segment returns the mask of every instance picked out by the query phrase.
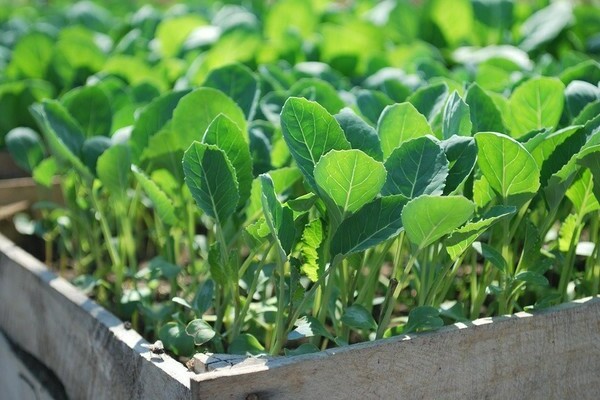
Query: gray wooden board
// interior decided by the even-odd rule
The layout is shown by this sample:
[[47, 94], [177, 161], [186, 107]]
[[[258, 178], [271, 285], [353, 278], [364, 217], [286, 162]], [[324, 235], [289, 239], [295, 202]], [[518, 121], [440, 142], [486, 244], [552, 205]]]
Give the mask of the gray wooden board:
[[365, 343], [292, 358], [279, 358], [248, 367], [222, 369], [197, 375], [192, 381], [192, 396], [194, 400], [209, 399], [454, 399], [600, 399], [600, 298], [589, 298], [532, 314], [522, 313], [507, 317], [487, 318], [447, 327], [435, 332], [401, 336], [376, 342]]
[[91, 300], [63, 279], [50, 272], [44, 265], [0, 235], [0, 329], [14, 342], [50, 369], [63, 384], [70, 399], [190, 399], [189, 383], [191, 374], [183, 365], [166, 355], [158, 356], [152, 355], [147, 347], [148, 343], [135, 331], [125, 329], [121, 321]]

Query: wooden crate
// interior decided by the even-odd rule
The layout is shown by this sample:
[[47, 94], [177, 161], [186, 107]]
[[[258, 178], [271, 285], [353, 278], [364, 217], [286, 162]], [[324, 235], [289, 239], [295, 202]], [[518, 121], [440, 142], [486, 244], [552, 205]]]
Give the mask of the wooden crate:
[[[222, 356], [198, 357], [210, 363], [210, 372], [194, 374], [168, 356], [153, 356], [143, 338], [134, 331], [126, 329], [121, 321], [89, 299], [68, 283], [46, 269], [44, 265], [0, 235], [0, 329], [13, 341], [50, 369], [61, 381], [69, 398], [130, 399], [359, 399], [372, 398], [395, 399], [430, 399], [455, 398], [478, 399], [598, 399], [600, 392], [600, 298], [588, 298], [537, 312], [494, 318], [486, 318], [445, 327], [435, 332], [401, 336], [376, 342], [364, 343], [291, 358], [251, 359], [231, 367], [228, 362], [219, 362]], [[214, 365], [227, 367], [213, 369]]]

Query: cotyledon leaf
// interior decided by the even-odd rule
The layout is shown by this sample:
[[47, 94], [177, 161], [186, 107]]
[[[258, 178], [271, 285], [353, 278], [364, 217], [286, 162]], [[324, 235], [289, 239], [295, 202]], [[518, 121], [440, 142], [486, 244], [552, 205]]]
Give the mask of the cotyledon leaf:
[[131, 168], [137, 181], [150, 200], [151, 200], [161, 221], [166, 224], [172, 226], [176, 224], [177, 220], [175, 214], [173, 203], [156, 183], [148, 177], [136, 166], [132, 164]]
[[374, 200], [346, 219], [340, 224], [331, 241], [331, 254], [335, 255], [339, 254], [346, 255], [366, 250], [398, 235], [403, 229], [401, 213], [404, 206], [408, 201], [403, 195], [379, 197]]
[[418, 247], [418, 249], [422, 249], [444, 236], [449, 234], [469, 220], [475, 209], [475, 204], [463, 196], [438, 196], [422, 195], [412, 200], [405, 205], [402, 211], [402, 221], [407, 235], [410, 241]]
[[252, 170], [252, 158], [250, 152], [249, 146], [242, 131], [230, 118], [223, 114], [219, 114], [209, 125], [202, 139], [202, 143], [212, 144], [217, 146], [224, 151], [235, 170], [239, 188], [239, 199], [238, 206], [242, 207], [249, 198], [253, 179]]
[[451, 235], [444, 241], [445, 248], [451, 259], [454, 261], [460, 257], [471, 245], [478, 237], [498, 221], [506, 217], [513, 215], [516, 211], [515, 206], [495, 206], [490, 209], [480, 220], [467, 223], [463, 226], [453, 231]]
[[378, 162], [361, 151], [353, 149], [354, 150], [333, 150], [322, 157], [315, 167], [314, 178], [320, 190], [333, 200], [335, 204], [341, 208], [343, 214], [353, 213], [372, 200], [379, 192], [385, 183], [386, 171], [382, 163]]
[[422, 194], [441, 195], [448, 175], [448, 161], [443, 150], [439, 144], [429, 137], [420, 137], [405, 142], [393, 151], [386, 161], [385, 166], [388, 173], [386, 182], [382, 190], [383, 195], [400, 194], [408, 198], [414, 198]]
[[343, 131], [338, 122], [319, 104], [302, 98], [292, 97], [285, 102], [281, 112], [281, 123], [283, 136], [296, 163], [311, 187], [316, 188], [314, 173], [315, 166], [322, 156], [332, 150], [346, 150], [352, 147], [346, 139]]
[[234, 169], [223, 150], [216, 146], [198, 142], [194, 142], [183, 155], [183, 167], [186, 183], [194, 199], [200, 208], [209, 216], [216, 219], [220, 225], [235, 212], [239, 199], [238, 184]]

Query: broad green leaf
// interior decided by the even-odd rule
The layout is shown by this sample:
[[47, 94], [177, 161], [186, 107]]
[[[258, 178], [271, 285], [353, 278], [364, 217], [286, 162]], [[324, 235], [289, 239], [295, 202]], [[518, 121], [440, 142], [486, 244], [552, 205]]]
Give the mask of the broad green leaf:
[[[278, 196], [286, 192], [297, 182], [302, 178], [301, 172], [295, 167], [287, 167], [283, 168], [277, 169], [268, 172], [274, 184], [275, 190]], [[247, 220], [249, 221], [258, 217], [258, 215], [262, 213], [262, 192], [260, 178], [255, 178], [252, 183], [251, 194], [249, 203], [246, 208]]]
[[417, 197], [423, 194], [441, 195], [448, 175], [448, 161], [441, 146], [429, 137], [420, 137], [405, 142], [395, 149], [387, 159], [385, 165], [387, 172], [387, 179], [381, 193], [385, 195], [391, 195], [400, 194], [410, 199]]
[[408, 320], [402, 332], [404, 333], [419, 332], [438, 329], [444, 325], [443, 321], [439, 316], [440, 313], [438, 309], [430, 306], [419, 306], [411, 310], [409, 314]]
[[51, 37], [40, 32], [32, 32], [22, 37], [18, 42], [14, 48], [11, 55], [11, 61], [8, 67], [8, 73], [14, 72], [17, 78], [39, 78], [43, 79], [47, 77], [47, 70], [52, 60], [55, 44]]
[[496, 194], [490, 185], [488, 180], [483, 175], [479, 178], [474, 180], [473, 187], [473, 200], [477, 206], [478, 209], [482, 209], [486, 207], [490, 202], [496, 198]]
[[340, 254], [347, 255], [358, 252], [364, 251], [398, 235], [403, 230], [402, 219], [402, 209], [409, 200], [400, 195], [395, 196], [378, 197], [372, 202], [366, 205], [354, 214], [345, 219], [340, 225], [336, 231], [331, 241], [331, 254], [334, 255]]
[[56, 160], [52, 157], [45, 159], [38, 164], [36, 168], [32, 172], [32, 177], [35, 182], [45, 187], [52, 187], [53, 179], [58, 169], [56, 162]]
[[475, 141], [472, 137], [463, 137], [455, 135], [441, 142], [440, 145], [444, 151], [449, 164], [449, 169], [444, 190], [444, 194], [449, 194], [456, 190], [469, 176], [473, 170], [476, 163], [477, 155], [477, 149]]
[[411, 139], [427, 135], [434, 135], [426, 118], [410, 103], [401, 103], [386, 107], [382, 113], [378, 122], [377, 132], [380, 139], [384, 160], [388, 158], [392, 152], [404, 142]]
[[439, 28], [447, 42], [452, 45], [457, 44], [464, 40], [469, 38], [472, 34], [473, 28], [473, 9], [470, 0], [436, 0], [431, 3], [430, 16]]
[[420, 113], [426, 117], [429, 122], [432, 126], [434, 120], [442, 111], [448, 96], [448, 86], [442, 82], [419, 88], [415, 93], [408, 97], [407, 101], [414, 105], [416, 109]]
[[373, 128], [357, 115], [349, 108], [344, 108], [339, 113], [334, 116], [343, 130], [346, 138], [350, 143], [353, 149], [361, 150], [371, 157], [379, 161], [383, 160], [383, 156], [379, 139], [376, 130]]
[[261, 183], [262, 195], [262, 202], [263, 210], [267, 224], [273, 236], [277, 243], [282, 259], [286, 259], [290, 254], [293, 248], [296, 234], [294, 223], [292, 210], [288, 206], [283, 206], [277, 198], [277, 196], [272, 178], [267, 174], [263, 174], [258, 177]]
[[31, 173], [44, 158], [44, 148], [39, 136], [36, 132], [29, 128], [22, 127], [12, 129], [6, 136], [5, 139], [6, 146], [12, 157], [18, 166], [28, 172]]
[[386, 171], [382, 163], [378, 162], [359, 150], [332, 150], [321, 158], [315, 167], [314, 176], [316, 183], [320, 190], [328, 196], [335, 204], [341, 208], [343, 215], [355, 212], [374, 198], [384, 185], [386, 177]]
[[212, 279], [208, 279], [199, 287], [193, 300], [191, 305], [197, 316], [201, 316], [212, 306], [213, 302], [213, 298], [215, 286], [215, 281]]
[[511, 28], [513, 21], [514, 4], [513, 0], [472, 0], [473, 9], [476, 20], [488, 26], [501, 30], [507, 30]]
[[[600, 205], [594, 194], [594, 182], [592, 174], [589, 169], [582, 169], [572, 184], [566, 192], [566, 195], [573, 204], [578, 212], [582, 216], [595, 211], [600, 210]], [[600, 157], [600, 154], [597, 153], [593, 156], [596, 158]]]
[[238, 184], [234, 169], [223, 150], [214, 145], [210, 145], [198, 142], [194, 142], [183, 155], [183, 167], [186, 183], [194, 199], [200, 208], [208, 215], [213, 218], [221, 225], [235, 212], [239, 199]]
[[472, 129], [472, 125], [470, 117], [470, 108], [463, 100], [455, 90], [449, 98], [444, 108], [443, 115], [442, 133], [444, 139], [449, 139], [452, 135], [471, 136]]
[[229, 354], [250, 355], [255, 355], [264, 354], [265, 350], [256, 337], [248, 333], [243, 333], [239, 335], [232, 341], [227, 350]]
[[284, 139], [287, 144], [292, 155], [307, 181], [312, 187], [316, 188], [314, 174], [315, 166], [322, 156], [332, 150], [343, 150], [350, 149], [350, 144], [346, 139], [343, 131], [337, 121], [319, 104], [302, 98], [291, 97], [285, 103], [281, 112], [281, 123]]
[[505, 132], [506, 130], [504, 126], [501, 114], [499, 110], [492, 99], [481, 87], [474, 83], [468, 88], [465, 100], [470, 110], [470, 119], [472, 123], [472, 133], [474, 134], [480, 132]]
[[148, 177], [136, 166], [132, 164], [131, 168], [138, 183], [151, 201], [161, 221], [170, 226], [176, 225], [177, 221], [175, 214], [175, 209], [173, 203], [155, 182]]
[[87, 139], [83, 144], [81, 151], [81, 159], [85, 166], [96, 175], [97, 173], [97, 160], [107, 149], [111, 147], [113, 143], [110, 138], [103, 136], [95, 136]]
[[492, 188], [501, 196], [503, 200], [507, 201], [513, 196], [524, 194], [535, 195], [540, 185], [540, 171], [534, 159], [521, 144], [509, 137], [498, 133], [476, 133], [475, 138], [478, 148], [478, 166]]
[[558, 78], [540, 77], [529, 80], [517, 87], [510, 97], [510, 105], [512, 125], [512, 136], [517, 137], [534, 130], [544, 128], [556, 128], [563, 110], [565, 86]]
[[199, 346], [209, 341], [214, 337], [216, 333], [213, 329], [208, 323], [201, 319], [195, 319], [188, 323], [186, 327], [185, 332], [192, 337], [195, 345]]
[[383, 111], [386, 107], [394, 104], [395, 102], [382, 92], [374, 90], [361, 89], [357, 91], [356, 102], [361, 114], [369, 121], [373, 124], [376, 124], [380, 117]]
[[156, 39], [159, 51], [162, 56], [166, 58], [173, 57], [177, 55], [181, 49], [185, 41], [192, 32], [197, 28], [206, 24], [206, 21], [198, 15], [194, 14], [187, 14], [163, 19], [158, 25], [156, 29]]
[[253, 120], [260, 95], [260, 89], [258, 79], [250, 69], [242, 64], [237, 63], [216, 69], [210, 72], [203, 85], [204, 86], [220, 90], [236, 102], [243, 111], [247, 120], [249, 121]]
[[81, 148], [85, 139], [80, 127], [78, 125], [59, 102], [54, 100], [45, 100], [41, 103], [34, 104], [31, 108], [33, 114], [41, 128], [47, 143], [51, 151], [58, 159], [68, 162], [75, 167], [84, 178], [91, 179], [92, 177], [89, 170], [83, 164], [79, 158]]
[[326, 109], [331, 114], [336, 114], [343, 108], [345, 104], [341, 99], [335, 88], [327, 82], [316, 78], [304, 78], [295, 83], [289, 90], [289, 97], [303, 97], [309, 100], [315, 101]]
[[353, 304], [353, 305], [345, 309], [344, 313], [341, 318], [341, 322], [353, 329], [368, 330], [373, 330], [377, 328], [377, 324], [371, 313], [363, 306], [359, 304]]
[[598, 145], [586, 146], [584, 149], [578, 156], [577, 162], [582, 165], [588, 168], [592, 174], [593, 182], [593, 192], [597, 200], [600, 201], [600, 144], [596, 144]]
[[215, 145], [223, 150], [234, 168], [239, 187], [239, 199], [238, 206], [242, 207], [249, 198], [253, 179], [252, 170], [252, 159], [250, 153], [249, 147], [244, 134], [236, 124], [229, 118], [223, 114], [219, 114], [209, 125], [202, 139], [203, 143]]
[[179, 148], [186, 149], [195, 141], [200, 140], [210, 124], [219, 114], [223, 114], [230, 118], [238, 127], [244, 135], [244, 140], [248, 142], [246, 119], [243, 112], [236, 103], [222, 92], [218, 90], [210, 88], [199, 88], [187, 94], [181, 98], [174, 110], [173, 114], [171, 130], [176, 133], [175, 137]]
[[508, 270], [508, 265], [506, 261], [500, 252], [491, 246], [481, 242], [475, 242], [471, 244], [475, 250], [495, 267], [504, 273]]
[[450, 257], [453, 261], [457, 260], [471, 245], [479, 236], [500, 220], [513, 215], [516, 211], [516, 208], [512, 206], [494, 206], [479, 220], [470, 222], [459, 228], [453, 231], [451, 235], [444, 241], [445, 248]]
[[568, 84], [565, 90], [565, 95], [567, 110], [572, 118], [578, 116], [583, 109], [589, 104], [600, 99], [600, 88], [593, 84], [584, 81], [574, 80]]
[[519, 47], [526, 51], [532, 51], [537, 49], [544, 44], [556, 38], [571, 21], [573, 17], [571, 2], [565, 1], [555, 1], [548, 6], [531, 15], [523, 24], [520, 29], [522, 37]]
[[[574, 126], [570, 126], [555, 132], [548, 130], [543, 131], [524, 143], [525, 149], [532, 155], [540, 169], [542, 169], [545, 162], [559, 147], [566, 140], [578, 131], [583, 126], [579, 125]], [[573, 155], [570, 153], [566, 161]]]
[[110, 100], [104, 90], [97, 86], [84, 86], [84, 87], [73, 89], [64, 96], [62, 102], [70, 114], [80, 125], [86, 137], [101, 136], [109, 136], [111, 132], [113, 113], [110, 102]]
[[575, 125], [583, 125], [594, 118], [600, 115], [600, 99], [591, 103], [587, 104], [579, 114], [573, 119], [572, 124]]
[[[155, 99], [150, 103], [141, 109], [138, 117], [131, 133], [130, 143], [134, 162], [138, 162], [144, 150], [148, 145], [151, 139], [155, 134], [159, 133], [172, 118], [174, 110], [181, 98], [189, 93], [189, 90], [181, 90], [183, 91], [169, 92]], [[198, 139], [200, 139], [203, 132], [198, 133]]]
[[475, 208], [474, 204], [466, 198], [462, 196], [437, 196], [423, 195], [412, 200], [405, 205], [402, 211], [402, 221], [407, 235], [411, 242], [416, 245], [419, 249], [422, 249], [448, 234], [449, 234], [469, 220], [473, 213]]
[[109, 148], [98, 158], [96, 167], [98, 176], [104, 187], [114, 196], [122, 197], [126, 196], [126, 192], [129, 187], [129, 176], [131, 168], [131, 157], [129, 148], [125, 145], [116, 145]]
[[165, 348], [177, 355], [186, 356], [191, 356], [194, 351], [194, 339], [186, 333], [186, 328], [183, 324], [176, 322], [168, 322], [159, 330], [158, 335], [159, 339], [163, 342]]
[[324, 230], [322, 221], [319, 219], [314, 219], [305, 226], [300, 243], [300, 253], [302, 257], [303, 263], [301, 267], [302, 272], [313, 282], [317, 281], [319, 277], [319, 250], [324, 238]]

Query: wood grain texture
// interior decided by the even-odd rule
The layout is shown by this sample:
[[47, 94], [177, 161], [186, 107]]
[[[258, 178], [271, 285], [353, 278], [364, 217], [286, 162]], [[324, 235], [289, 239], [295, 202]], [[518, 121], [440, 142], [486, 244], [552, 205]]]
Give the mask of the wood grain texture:
[[91, 300], [63, 279], [50, 272], [44, 265], [0, 235], [0, 328], [12, 341], [35, 357], [50, 369], [62, 382], [70, 399], [190, 399], [189, 379], [191, 373], [181, 364], [167, 356], [153, 357], [146, 346], [147, 342], [135, 331], [125, 329], [121, 321]]
[[566, 304], [534, 314], [521, 313], [508, 317], [489, 318], [446, 327], [436, 332], [402, 336], [377, 342], [365, 343], [308, 355], [273, 360], [249, 367], [223, 369], [197, 375], [192, 381], [192, 399], [469, 399], [598, 399], [600, 395], [600, 298], [593, 298]]

